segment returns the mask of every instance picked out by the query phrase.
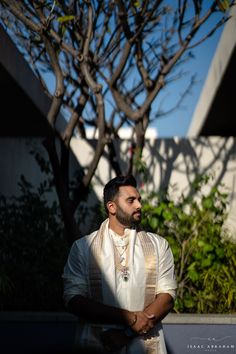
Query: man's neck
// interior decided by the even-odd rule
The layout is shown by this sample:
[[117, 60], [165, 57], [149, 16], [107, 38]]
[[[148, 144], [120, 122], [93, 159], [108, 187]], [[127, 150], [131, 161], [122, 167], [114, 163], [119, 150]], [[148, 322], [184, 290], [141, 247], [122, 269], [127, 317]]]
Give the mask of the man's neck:
[[118, 235], [121, 236], [123, 236], [125, 232], [125, 228], [126, 228], [125, 226], [116, 222], [117, 223], [115, 223], [110, 220], [109, 222], [109, 226], [108, 227]]

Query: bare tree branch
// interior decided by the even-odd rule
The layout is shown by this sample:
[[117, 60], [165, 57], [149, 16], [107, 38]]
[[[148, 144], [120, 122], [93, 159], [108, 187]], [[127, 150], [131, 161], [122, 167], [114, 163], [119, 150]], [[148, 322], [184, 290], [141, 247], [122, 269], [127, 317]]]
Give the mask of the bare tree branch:
[[[233, 4], [230, 0], [229, 9], [222, 10], [218, 1], [213, 0], [206, 3], [199, 0], [180, 0], [171, 2], [162, 0], [144, 0], [139, 2], [118, 0], [112, 1], [108, 0], [98, 1], [82, 0], [66, 2], [61, 0], [36, 1], [20, 0], [0, 0], [0, 22], [31, 66], [51, 100], [51, 106], [47, 114], [51, 132], [50, 140], [45, 143], [53, 169], [58, 196], [68, 232], [74, 233], [70, 237], [76, 237], [74, 213], [82, 197], [88, 189], [106, 147], [106, 156], [110, 156], [111, 166], [116, 173], [135, 172], [136, 158], [141, 158], [148, 126], [160, 117], [160, 111], [164, 115], [171, 109], [160, 110], [161, 105], [158, 100], [162, 91], [171, 81], [179, 79], [182, 74], [181, 70], [176, 74], [179, 65], [183, 64], [187, 53], [208, 39], [224, 24], [228, 17], [228, 11]], [[69, 169], [67, 152], [72, 137], [80, 132], [81, 138], [86, 139], [86, 127], [92, 127], [99, 133], [95, 144], [90, 144], [94, 148], [90, 166], [85, 167], [78, 183], [78, 189], [73, 201], [70, 194], [68, 174], [65, 170]], [[120, 140], [119, 130], [125, 126], [131, 127], [132, 131], [131, 141], [132, 153], [126, 155], [126, 161], [121, 161], [120, 151], [116, 149], [114, 139]], [[56, 122], [60, 114], [67, 114], [62, 128], [58, 128]], [[54, 89], [50, 88], [45, 75], [50, 73], [55, 81]], [[64, 147], [58, 152], [54, 147], [55, 139], [60, 139]], [[176, 106], [180, 104], [191, 88], [187, 85], [186, 92]], [[211, 20], [210, 28], [204, 31], [204, 27]]]

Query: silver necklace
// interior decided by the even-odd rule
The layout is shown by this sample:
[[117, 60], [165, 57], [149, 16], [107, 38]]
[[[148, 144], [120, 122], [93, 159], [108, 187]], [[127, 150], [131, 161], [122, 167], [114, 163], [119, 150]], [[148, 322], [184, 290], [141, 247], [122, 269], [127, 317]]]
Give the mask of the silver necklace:
[[[115, 242], [114, 238], [112, 237], [114, 251], [115, 259], [115, 266], [116, 268], [120, 273], [122, 280], [126, 282], [129, 280], [130, 274], [129, 268], [127, 264], [128, 264], [129, 252], [129, 239], [127, 238], [118, 239], [118, 242]], [[122, 248], [121, 252], [119, 252], [118, 248]], [[125, 260], [125, 264], [124, 265], [122, 264]], [[124, 255], [126, 252], [126, 257], [124, 257]]]

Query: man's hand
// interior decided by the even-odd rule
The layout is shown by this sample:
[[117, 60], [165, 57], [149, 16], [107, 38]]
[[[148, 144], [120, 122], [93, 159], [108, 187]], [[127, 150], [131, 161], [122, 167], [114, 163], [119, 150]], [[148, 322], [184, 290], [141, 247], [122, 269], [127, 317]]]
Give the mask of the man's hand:
[[132, 325], [132, 330], [141, 335], [148, 333], [148, 331], [154, 327], [156, 318], [154, 314], [147, 314], [147, 313], [143, 311], [138, 311], [140, 312], [136, 312], [137, 318], [137, 320], [133, 326]]

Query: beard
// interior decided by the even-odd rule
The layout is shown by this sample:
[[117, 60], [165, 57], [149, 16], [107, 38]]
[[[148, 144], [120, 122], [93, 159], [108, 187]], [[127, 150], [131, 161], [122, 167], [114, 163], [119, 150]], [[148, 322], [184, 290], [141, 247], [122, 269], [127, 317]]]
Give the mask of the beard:
[[[135, 227], [140, 224], [141, 220], [141, 214], [141, 210], [138, 210], [132, 214], [131, 215], [127, 213], [121, 208], [117, 205], [116, 216], [117, 220], [123, 225], [127, 227]], [[136, 216], [134, 215], [138, 213], [140, 214], [139, 217], [137, 214]]]

